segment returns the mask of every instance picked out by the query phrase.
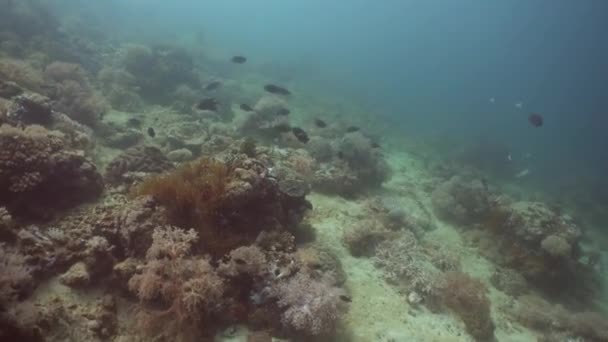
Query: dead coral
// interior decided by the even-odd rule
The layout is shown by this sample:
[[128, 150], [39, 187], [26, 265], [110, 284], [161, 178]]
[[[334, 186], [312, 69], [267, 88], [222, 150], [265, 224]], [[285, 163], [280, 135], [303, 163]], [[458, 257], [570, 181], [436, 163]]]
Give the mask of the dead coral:
[[13, 215], [42, 218], [47, 216], [55, 209], [65, 209], [98, 196], [103, 188], [101, 177], [97, 172], [94, 165], [87, 160], [81, 153], [67, 149], [60, 133], [49, 131], [40, 126], [34, 125], [21, 129], [8, 125], [1, 125], [0, 130], [0, 144], [3, 148], [0, 152], [0, 187], [1, 191], [0, 204], [6, 206]]

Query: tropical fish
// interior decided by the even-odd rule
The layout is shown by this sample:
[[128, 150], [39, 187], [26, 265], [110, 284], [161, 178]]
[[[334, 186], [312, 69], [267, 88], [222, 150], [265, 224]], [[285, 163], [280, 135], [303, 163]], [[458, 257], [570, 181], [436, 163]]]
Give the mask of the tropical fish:
[[254, 110], [250, 105], [246, 104], [240, 104], [240, 106], [239, 106], [241, 110], [249, 112], [255, 111]]
[[142, 122], [140, 119], [136, 118], [131, 118], [127, 120], [127, 126], [130, 127], [136, 128], [140, 128], [142, 124]]
[[217, 111], [219, 103], [213, 98], [206, 98], [202, 100], [197, 104], [196, 108], [200, 110], [204, 110]]
[[236, 55], [238, 56], [234, 56], [231, 58], [231, 62], [237, 64], [244, 64], [247, 60], [247, 58], [243, 56], [240, 56]]
[[209, 91], [218, 89], [222, 84], [220, 81], [211, 81], [205, 88], [205, 90]]
[[301, 142], [303, 143], [307, 143], [309, 140], [309, 138], [306, 132], [302, 129], [297, 127], [293, 127], [292, 130], [292, 132], [297, 139]]
[[344, 295], [340, 295], [339, 297], [342, 301], [349, 302], [349, 303], [352, 302], [352, 298], [348, 296]]
[[328, 125], [322, 120], [317, 118], [317, 119], [314, 120], [315, 125], [320, 128], [324, 128]]
[[515, 178], [521, 178], [529, 174], [529, 169], [525, 169], [519, 172], [515, 175]]
[[528, 116], [528, 120], [531, 125], [535, 127], [540, 127], [542, 126], [544, 122], [543, 118], [540, 114], [534, 113], [533, 113]]
[[282, 133], [285, 133], [291, 131], [292, 129], [288, 123], [283, 122], [274, 126], [274, 128], [278, 131]]
[[150, 126], [147, 130], [147, 134], [151, 137], [154, 138], [156, 135], [155, 130], [151, 127]]
[[290, 110], [286, 108], [282, 108], [277, 111], [277, 115], [285, 116], [290, 114]]
[[265, 90], [270, 93], [282, 95], [290, 95], [291, 93], [290, 91], [285, 88], [272, 84], [268, 84], [264, 86], [264, 88]]

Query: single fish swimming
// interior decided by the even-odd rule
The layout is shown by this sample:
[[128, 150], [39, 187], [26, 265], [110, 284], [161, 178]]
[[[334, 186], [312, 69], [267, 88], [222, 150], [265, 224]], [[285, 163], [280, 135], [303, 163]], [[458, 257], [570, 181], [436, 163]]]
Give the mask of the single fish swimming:
[[360, 130], [360, 128], [356, 126], [349, 126], [346, 130], [347, 134], [348, 133], [356, 132]]
[[278, 86], [273, 84], [268, 84], [264, 86], [265, 91], [269, 92], [270, 93], [282, 95], [290, 95], [291, 93], [290, 91], [283, 87]]
[[209, 91], [218, 89], [222, 84], [220, 81], [212, 81], [212, 82], [208, 84], [205, 88], [205, 90]]
[[528, 120], [531, 125], [535, 127], [539, 127], [543, 126], [544, 121], [543, 117], [539, 114], [535, 113], [533, 113], [529, 115]]
[[293, 127], [292, 130], [292, 132], [297, 139], [301, 142], [303, 143], [307, 143], [309, 140], [309, 138], [306, 132], [302, 129], [298, 127]]
[[282, 108], [277, 111], [277, 115], [284, 116], [288, 115], [290, 114], [290, 110], [286, 108]]
[[213, 98], [206, 98], [202, 100], [196, 105], [196, 109], [202, 110], [217, 111], [219, 105], [218, 101]]
[[147, 134], [151, 137], [154, 138], [156, 135], [155, 130], [151, 127], [150, 126], [147, 130]]
[[325, 128], [327, 126], [326, 122], [325, 122], [322, 120], [317, 118], [317, 119], [314, 120], [315, 125], [320, 128]]
[[248, 112], [251, 112], [255, 110], [249, 105], [247, 104], [240, 104], [240, 106], [239, 106], [241, 110]]
[[244, 64], [247, 60], [247, 58], [246, 57], [237, 55], [238, 56], [234, 56], [231, 58], [231, 62], [237, 64]]

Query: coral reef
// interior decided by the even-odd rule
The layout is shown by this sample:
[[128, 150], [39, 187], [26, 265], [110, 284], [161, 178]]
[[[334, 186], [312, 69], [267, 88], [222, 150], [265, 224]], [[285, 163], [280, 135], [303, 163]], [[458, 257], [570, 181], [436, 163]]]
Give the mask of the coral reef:
[[345, 135], [339, 143], [338, 149], [341, 153], [342, 159], [346, 161], [351, 168], [355, 171], [359, 180], [361, 186], [369, 186], [374, 187], [378, 186], [385, 181], [389, 179], [391, 175], [389, 167], [383, 158], [379, 149], [373, 147], [372, 140], [364, 135], [360, 132], [353, 132]]
[[[223, 282], [206, 259], [201, 257], [190, 257], [191, 247], [198, 237], [194, 230], [186, 231], [172, 226], [154, 229], [152, 244], [146, 253], [146, 262], [140, 273], [133, 275], [129, 281], [129, 287], [141, 301], [140, 324], [146, 328], [147, 333], [157, 336], [172, 336], [195, 333], [202, 334], [206, 324], [205, 321], [208, 316], [221, 307], [221, 301], [223, 293]], [[160, 302], [161, 306], [155, 305]]]
[[14, 250], [9, 249], [6, 245], [0, 243], [0, 311], [6, 310], [7, 306], [25, 292], [31, 289], [32, 274], [33, 270], [27, 265], [25, 257]]
[[71, 118], [81, 123], [91, 126], [97, 125], [99, 119], [108, 109], [104, 98], [93, 88], [85, 71], [80, 65], [76, 64], [61, 62], [53, 62], [46, 67], [44, 74], [49, 87], [49, 96], [53, 101], [54, 107], [58, 110], [65, 113]]
[[215, 257], [222, 255], [234, 248], [253, 242], [262, 229], [284, 229], [290, 226], [295, 226], [309, 206], [304, 197], [305, 193], [291, 193], [281, 186], [282, 182], [269, 176], [267, 168], [255, 159], [237, 157], [227, 162], [206, 158], [181, 165], [175, 172], [147, 179], [135, 189], [134, 195], [150, 195], [167, 209], [169, 221], [173, 224], [183, 227], [195, 227], [200, 237], [200, 248]]
[[487, 216], [496, 204], [495, 197], [489, 192], [480, 179], [472, 179], [460, 176], [454, 176], [448, 180], [442, 183], [433, 190], [432, 195], [432, 201], [433, 207], [437, 215], [444, 219], [460, 224], [467, 224], [479, 222]]
[[[134, 173], [143, 173], [143, 176], [152, 173], [158, 173], [172, 169], [173, 165], [158, 148], [153, 146], [139, 145], [126, 150], [111, 161], [106, 168], [105, 179], [112, 184], [116, 184], [131, 180], [133, 180]], [[137, 178], [143, 178], [141, 176]]]
[[281, 316], [281, 320], [283, 324], [291, 329], [311, 335], [316, 335], [327, 334], [333, 332], [340, 317], [345, 311], [347, 304], [342, 297], [346, 296], [343, 290], [332, 286], [324, 282], [312, 279], [307, 273], [299, 272], [288, 280], [279, 284], [275, 289], [278, 300], [278, 306], [286, 309]]
[[490, 306], [490, 302], [486, 294], [487, 290], [484, 284], [464, 273], [458, 272], [447, 272], [444, 278], [439, 295], [443, 304], [453, 311], [461, 318], [465, 325], [468, 333], [478, 341], [489, 341], [493, 339], [495, 327], [491, 317]]
[[136, 79], [136, 85], [139, 89], [139, 94], [147, 101], [154, 103], [162, 103], [167, 104], [172, 101], [170, 96], [180, 85], [186, 85], [193, 89], [201, 89], [201, 83], [195, 71], [192, 56], [184, 49], [172, 46], [160, 46], [149, 47], [142, 45], [128, 45], [123, 48], [120, 61], [126, 72], [130, 73]]
[[97, 172], [95, 166], [85, 158], [82, 153], [67, 149], [60, 133], [47, 130], [40, 126], [32, 125], [21, 129], [5, 124], [0, 127], [0, 145], [4, 146], [0, 154], [0, 187], [3, 195], [0, 195], [0, 203], [5, 206], [13, 215], [31, 218], [44, 218], [50, 216], [54, 211], [68, 208], [84, 201], [96, 198], [104, 188], [101, 177]]

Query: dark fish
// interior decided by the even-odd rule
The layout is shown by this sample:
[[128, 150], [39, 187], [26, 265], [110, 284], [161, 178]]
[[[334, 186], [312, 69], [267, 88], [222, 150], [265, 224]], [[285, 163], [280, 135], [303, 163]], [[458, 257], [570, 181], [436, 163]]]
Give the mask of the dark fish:
[[234, 262], [240, 265], [242, 265], [246, 264], [246, 261], [242, 260], [244, 259], [237, 258], [233, 260], [236, 261]]
[[337, 157], [340, 159], [343, 159], [344, 157], [344, 155], [342, 151], [340, 151], [337, 153]]
[[323, 120], [319, 119], [315, 119], [315, 121], [314, 122], [317, 127], [321, 128], [325, 128], [327, 125]]
[[352, 298], [348, 296], [344, 295], [340, 295], [339, 298], [344, 301], [346, 302], [350, 302], [348, 303], [352, 302]]
[[242, 104], [239, 106], [241, 110], [249, 112], [254, 111], [254, 109], [250, 106], [246, 104]]
[[206, 98], [202, 100], [197, 104], [196, 108], [200, 110], [204, 110], [217, 111], [219, 102], [213, 98]]
[[141, 127], [142, 123], [143, 122], [139, 119], [135, 118], [130, 118], [129, 120], [128, 118], [127, 125], [129, 127], [137, 128]]
[[489, 189], [488, 183], [486, 179], [482, 177], [480, 180], [484, 189], [486, 192], [490, 190]]
[[372, 142], [371, 145], [372, 148], [380, 148], [381, 146], [376, 142]]
[[296, 127], [292, 127], [292, 132], [294, 135], [299, 141], [303, 143], [307, 143], [309, 140], [309, 138], [306, 132], [300, 128]]
[[292, 129], [289, 125], [288, 123], [281, 123], [273, 127], [276, 129], [276, 130], [282, 133], [285, 133], [291, 131]]
[[231, 58], [231, 62], [237, 64], [244, 64], [247, 60], [247, 58], [243, 56], [234, 56]]
[[349, 126], [346, 130], [346, 132], [350, 133], [359, 131], [360, 129], [359, 127], [355, 126]]
[[290, 114], [290, 110], [285, 108], [282, 108], [277, 111], [277, 115], [285, 116]]
[[150, 127], [147, 129], [147, 133], [150, 137], [154, 138], [156, 134], [155, 131], [152, 127]]
[[529, 115], [528, 120], [531, 125], [535, 127], [539, 127], [543, 126], [544, 121], [542, 116], [541, 115], [536, 113], [533, 113]]
[[265, 90], [270, 93], [282, 95], [288, 95], [292, 94], [285, 88], [272, 84], [268, 84], [264, 86], [264, 88]]
[[222, 84], [220, 81], [214, 81], [210, 83], [205, 87], [205, 90], [209, 91], [218, 89]]

